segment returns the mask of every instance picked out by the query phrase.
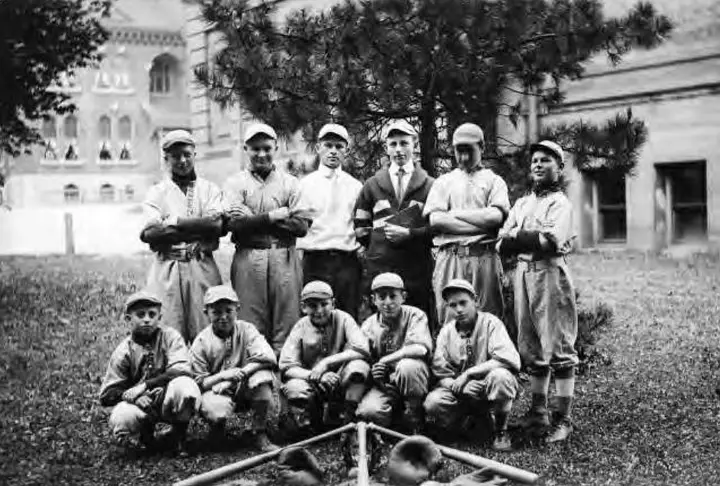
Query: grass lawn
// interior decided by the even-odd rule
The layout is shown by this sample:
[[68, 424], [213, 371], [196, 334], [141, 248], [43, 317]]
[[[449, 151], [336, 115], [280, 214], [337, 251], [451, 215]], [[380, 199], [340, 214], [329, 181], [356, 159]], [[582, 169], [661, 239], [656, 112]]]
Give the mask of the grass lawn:
[[[707, 258], [678, 261], [649, 258], [639, 254], [574, 255], [572, 265], [581, 301], [588, 303], [598, 298], [615, 309], [615, 323], [598, 344], [614, 361], [609, 366], [594, 368], [578, 380], [575, 414], [578, 428], [570, 443], [560, 446], [526, 446], [506, 456], [466, 443], [454, 445], [539, 473], [548, 485], [654, 484], [691, 485], [720, 484], [720, 401], [715, 391], [720, 382], [720, 261]], [[97, 405], [97, 391], [109, 353], [127, 332], [120, 319], [122, 301], [144, 278], [150, 257], [102, 259], [86, 257], [4, 258], [0, 260], [0, 484], [166, 484], [231, 462], [252, 454], [246, 450], [208, 452], [202, 434], [204, 426], [195, 422], [191, 428], [191, 457], [182, 460], [169, 455], [137, 456], [112, 447], [106, 424], [107, 412]], [[313, 449], [326, 466], [339, 472], [336, 444]], [[444, 476], [468, 470], [458, 466], [451, 466]], [[527, 393], [517, 408], [523, 413], [527, 400]], [[272, 474], [270, 465], [254, 474]]]

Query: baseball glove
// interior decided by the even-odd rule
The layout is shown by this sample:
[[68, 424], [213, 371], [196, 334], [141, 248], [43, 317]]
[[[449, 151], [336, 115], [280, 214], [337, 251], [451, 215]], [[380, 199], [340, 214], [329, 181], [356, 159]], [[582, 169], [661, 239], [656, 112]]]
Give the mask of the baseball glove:
[[442, 464], [442, 454], [433, 441], [423, 436], [411, 436], [401, 441], [393, 447], [390, 453], [387, 466], [388, 476], [394, 484], [405, 486], [415, 486], [431, 478], [440, 468]]

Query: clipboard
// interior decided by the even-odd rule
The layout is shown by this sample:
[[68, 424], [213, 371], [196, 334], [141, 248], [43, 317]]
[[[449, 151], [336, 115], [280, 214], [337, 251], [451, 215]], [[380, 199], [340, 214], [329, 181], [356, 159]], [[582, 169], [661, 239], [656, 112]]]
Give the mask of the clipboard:
[[418, 205], [411, 205], [396, 214], [387, 218], [384, 224], [391, 224], [410, 229], [425, 226], [426, 222], [423, 216], [421, 207]]

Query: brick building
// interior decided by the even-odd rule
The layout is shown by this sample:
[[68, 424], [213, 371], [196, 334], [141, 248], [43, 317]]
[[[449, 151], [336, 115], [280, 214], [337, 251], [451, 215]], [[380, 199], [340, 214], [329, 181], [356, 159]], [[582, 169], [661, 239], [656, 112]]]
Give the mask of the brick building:
[[70, 93], [77, 107], [76, 113], [47, 118], [41, 128], [45, 146], [35, 148], [33, 153], [12, 161], [5, 196], [6, 202], [14, 207], [36, 207], [103, 202], [112, 203], [139, 201], [152, 183], [156, 182], [163, 174], [158, 140], [166, 130], [190, 127], [187, 51], [182, 31], [185, 20], [182, 0], [117, 0], [107, 24], [111, 32], [110, 40], [102, 48], [105, 58], [98, 67], [77, 72], [72, 78], [66, 77], [54, 88]]

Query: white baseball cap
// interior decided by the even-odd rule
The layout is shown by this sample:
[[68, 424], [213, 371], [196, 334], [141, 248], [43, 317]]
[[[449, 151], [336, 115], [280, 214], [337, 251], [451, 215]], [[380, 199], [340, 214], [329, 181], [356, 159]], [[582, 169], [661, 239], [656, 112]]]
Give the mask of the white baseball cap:
[[392, 132], [399, 132], [405, 135], [409, 135], [415, 137], [419, 136], [414, 127], [408, 122], [405, 120], [397, 120], [390, 123], [385, 129], [383, 133], [383, 139], [387, 139]]
[[204, 305], [210, 305], [220, 301], [224, 300], [237, 303], [239, 300], [237, 295], [235, 291], [230, 287], [226, 285], [221, 285], [208, 288], [204, 296]]
[[404, 290], [405, 288], [404, 283], [401, 277], [395, 273], [388, 272], [377, 275], [373, 280], [371, 286], [371, 291], [375, 291], [382, 288], [390, 288]]
[[330, 123], [324, 125], [320, 130], [318, 136], [318, 140], [321, 140], [328, 135], [335, 135], [343, 139], [348, 143], [350, 143], [349, 135], [347, 129], [343, 126], [338, 124]]
[[320, 300], [333, 298], [334, 295], [331, 287], [327, 282], [316, 280], [307, 283], [302, 290], [301, 295], [301, 301], [304, 301], [312, 299], [320, 299]]
[[190, 145], [194, 147], [196, 144], [194, 139], [188, 131], [184, 130], [173, 130], [164, 135], [161, 142], [162, 150], [166, 150], [172, 146], [176, 144], [185, 144]]
[[262, 123], [255, 123], [250, 126], [246, 129], [244, 136], [244, 143], [246, 143], [256, 136], [261, 134], [266, 136], [274, 140], [277, 140], [277, 135], [274, 129], [270, 126], [266, 124]]
[[482, 130], [478, 125], [471, 123], [464, 123], [458, 127], [454, 132], [452, 141], [453, 145], [461, 145], [484, 144], [484, 135]]
[[532, 152], [539, 150], [549, 152], [554, 155], [559, 159], [561, 165], [564, 165], [564, 152], [560, 145], [554, 142], [548, 140], [544, 140], [537, 143], [532, 144], [530, 148]]

